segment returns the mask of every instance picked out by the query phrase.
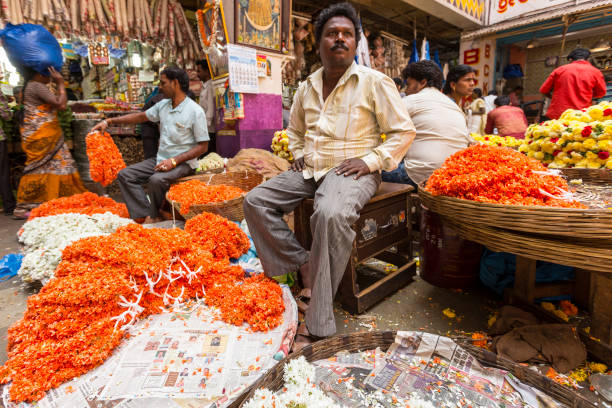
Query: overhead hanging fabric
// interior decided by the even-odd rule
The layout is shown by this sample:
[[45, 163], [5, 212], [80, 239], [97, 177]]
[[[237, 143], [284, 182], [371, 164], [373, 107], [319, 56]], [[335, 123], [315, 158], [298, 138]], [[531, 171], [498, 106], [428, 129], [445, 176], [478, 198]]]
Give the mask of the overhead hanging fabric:
[[437, 51], [437, 48], [434, 52], [433, 61], [439, 66], [441, 70], [443, 69], [440, 61], [438, 49]]
[[415, 39], [413, 42], [413, 47], [411, 55], [409, 61], [409, 63], [419, 62], [419, 56], [417, 47], [417, 43], [416, 38]]
[[421, 60], [430, 60], [429, 43], [426, 38], [425, 36], [422, 43], [421, 52]]
[[362, 28], [360, 26], [360, 40], [357, 47], [356, 61], [359, 65], [363, 65], [369, 67], [371, 67], [369, 52], [369, 47], [367, 39], [364, 33]]

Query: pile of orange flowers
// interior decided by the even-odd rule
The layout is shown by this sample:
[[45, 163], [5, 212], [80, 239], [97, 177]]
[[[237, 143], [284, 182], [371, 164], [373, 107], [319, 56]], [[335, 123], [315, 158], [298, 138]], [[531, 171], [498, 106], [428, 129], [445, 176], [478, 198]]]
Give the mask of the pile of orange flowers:
[[124, 203], [119, 203], [108, 197], [103, 197], [87, 191], [86, 193], [78, 194], [67, 197], [63, 197], [45, 202], [30, 212], [29, 220], [39, 217], [70, 213], [76, 213], [89, 215], [96, 214], [102, 214], [106, 212], [110, 212], [124, 218], [129, 218], [127, 208]]
[[[4, 383], [11, 381], [10, 396], [13, 401], [32, 401], [41, 399], [47, 391], [102, 364], [119, 344], [125, 332], [136, 320], [159, 312], [163, 308], [205, 294], [207, 304], [218, 307], [223, 321], [236, 324], [249, 323], [252, 330], [267, 330], [275, 327], [281, 323], [284, 306], [281, 289], [275, 282], [263, 276], [245, 279], [242, 267], [230, 265], [227, 258], [217, 259], [204, 247], [199, 245], [197, 237], [179, 229], [146, 229], [136, 223], [119, 228], [115, 234], [82, 239], [65, 248], [54, 278], [37, 294], [30, 297], [24, 317], [10, 328], [8, 334], [8, 361], [0, 370], [0, 380]], [[219, 221], [211, 218], [212, 225]], [[211, 230], [220, 226], [210, 226]]]
[[587, 208], [576, 201], [563, 197], [569, 190], [567, 182], [562, 178], [549, 172], [539, 161], [531, 159], [524, 155], [514, 150], [502, 147], [483, 145], [476, 145], [458, 152], [447, 158], [442, 167], [433, 172], [427, 182], [425, 189], [434, 195], [441, 195], [482, 202], [495, 203], [511, 205], [548, 206], [572, 208]]
[[119, 150], [110, 135], [105, 132], [91, 132], [86, 137], [86, 151], [89, 161], [90, 173], [92, 180], [106, 186], [113, 182], [116, 178], [119, 171], [127, 167]]
[[219, 259], [230, 258], [238, 258], [249, 250], [250, 246], [250, 242], [247, 236], [239, 227], [236, 223], [232, 222], [225, 218], [215, 214], [205, 212], [188, 220], [185, 225], [185, 231], [191, 234], [200, 246], [211, 252], [215, 258]]
[[220, 202], [230, 200], [241, 196], [247, 192], [237, 187], [226, 185], [210, 185], [198, 180], [189, 180], [189, 181], [173, 185], [169, 190], [167, 195], [169, 199], [180, 204], [180, 214], [186, 214], [189, 212], [191, 205], [206, 204]]

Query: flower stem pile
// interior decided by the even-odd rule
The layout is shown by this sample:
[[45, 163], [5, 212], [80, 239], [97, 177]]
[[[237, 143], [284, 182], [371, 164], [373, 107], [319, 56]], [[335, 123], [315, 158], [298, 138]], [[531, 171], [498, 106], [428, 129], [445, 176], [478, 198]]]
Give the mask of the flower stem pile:
[[441, 195], [482, 202], [512, 205], [541, 206], [549, 206], [571, 208], [587, 208], [578, 202], [568, 198], [568, 186], [566, 181], [562, 178], [549, 172], [541, 163], [511, 149], [500, 147], [484, 145], [476, 145], [458, 152], [447, 158], [441, 168], [436, 170], [428, 180], [425, 189], [434, 195]]
[[111, 136], [105, 132], [91, 132], [86, 137], [86, 151], [89, 162], [90, 173], [92, 180], [106, 186], [113, 182], [117, 178], [118, 172], [126, 167], [122, 156]]
[[603, 168], [612, 169], [612, 102], [602, 102], [586, 109], [580, 110], [567, 110], [556, 120], [550, 120], [540, 124], [532, 125], [527, 129], [524, 142], [518, 149], [532, 158], [542, 161], [547, 166], [553, 168], [579, 168], [598, 169]]
[[190, 180], [185, 182], [173, 185], [168, 192], [168, 199], [180, 203], [180, 213], [184, 215], [188, 213], [192, 205], [207, 204], [221, 202], [237, 198], [247, 193], [238, 187], [226, 185], [210, 185], [198, 180]]
[[[276, 282], [262, 276], [245, 279], [242, 267], [230, 265], [227, 258], [215, 258], [208, 249], [198, 244], [198, 237], [178, 229], [146, 229], [136, 223], [118, 228], [112, 235], [84, 238], [66, 247], [53, 278], [37, 294], [30, 297], [24, 317], [10, 328], [8, 334], [8, 361], [0, 370], [0, 380], [4, 383], [11, 381], [10, 396], [13, 401], [32, 401], [41, 399], [47, 391], [102, 364], [118, 345], [127, 330], [137, 320], [198, 296], [205, 296], [207, 304], [219, 307], [222, 320], [239, 325], [244, 321], [250, 322], [252, 330], [267, 330], [280, 325], [284, 308], [281, 289]], [[211, 225], [219, 221], [208, 219]], [[221, 224], [209, 228], [221, 228]]]
[[39, 217], [62, 214], [75, 213], [90, 215], [95, 214], [101, 214], [109, 212], [124, 218], [129, 218], [127, 208], [124, 203], [119, 203], [108, 197], [103, 197], [87, 191], [86, 193], [78, 194], [67, 197], [63, 197], [46, 202], [31, 211], [29, 220]]

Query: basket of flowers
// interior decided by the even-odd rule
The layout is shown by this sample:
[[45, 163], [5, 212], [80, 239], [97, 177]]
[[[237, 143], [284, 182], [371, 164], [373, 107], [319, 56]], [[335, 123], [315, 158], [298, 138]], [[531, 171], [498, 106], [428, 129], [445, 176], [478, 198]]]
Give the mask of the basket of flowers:
[[257, 172], [245, 171], [243, 172], [230, 172], [215, 174], [204, 174], [187, 177], [180, 179], [169, 188], [166, 198], [173, 208], [177, 211], [186, 219], [190, 219], [203, 212], [208, 212], [220, 215], [232, 221], [241, 222], [244, 218], [243, 205], [244, 195], [263, 181], [263, 176]]

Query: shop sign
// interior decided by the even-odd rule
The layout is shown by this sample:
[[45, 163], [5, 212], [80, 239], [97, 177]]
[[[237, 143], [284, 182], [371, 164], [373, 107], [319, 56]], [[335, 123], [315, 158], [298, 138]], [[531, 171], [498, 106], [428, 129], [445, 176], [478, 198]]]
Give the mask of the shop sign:
[[[444, 3], [451, 6], [451, 8], [457, 9], [484, 24], [485, 12], [485, 8], [486, 0], [445, 0]], [[437, 1], [440, 2], [440, 0]]]
[[493, 0], [490, 2], [489, 21], [489, 25], [521, 16], [525, 14], [559, 5], [566, 4], [570, 2], [573, 4], [573, 1], [563, 0]]
[[483, 95], [487, 95], [489, 91], [494, 89], [494, 78], [493, 78], [495, 58], [495, 40], [491, 38], [487, 39], [480, 39], [475, 43], [470, 40], [460, 42], [460, 49], [461, 63], [472, 66], [476, 71], [476, 86], [482, 90]]

